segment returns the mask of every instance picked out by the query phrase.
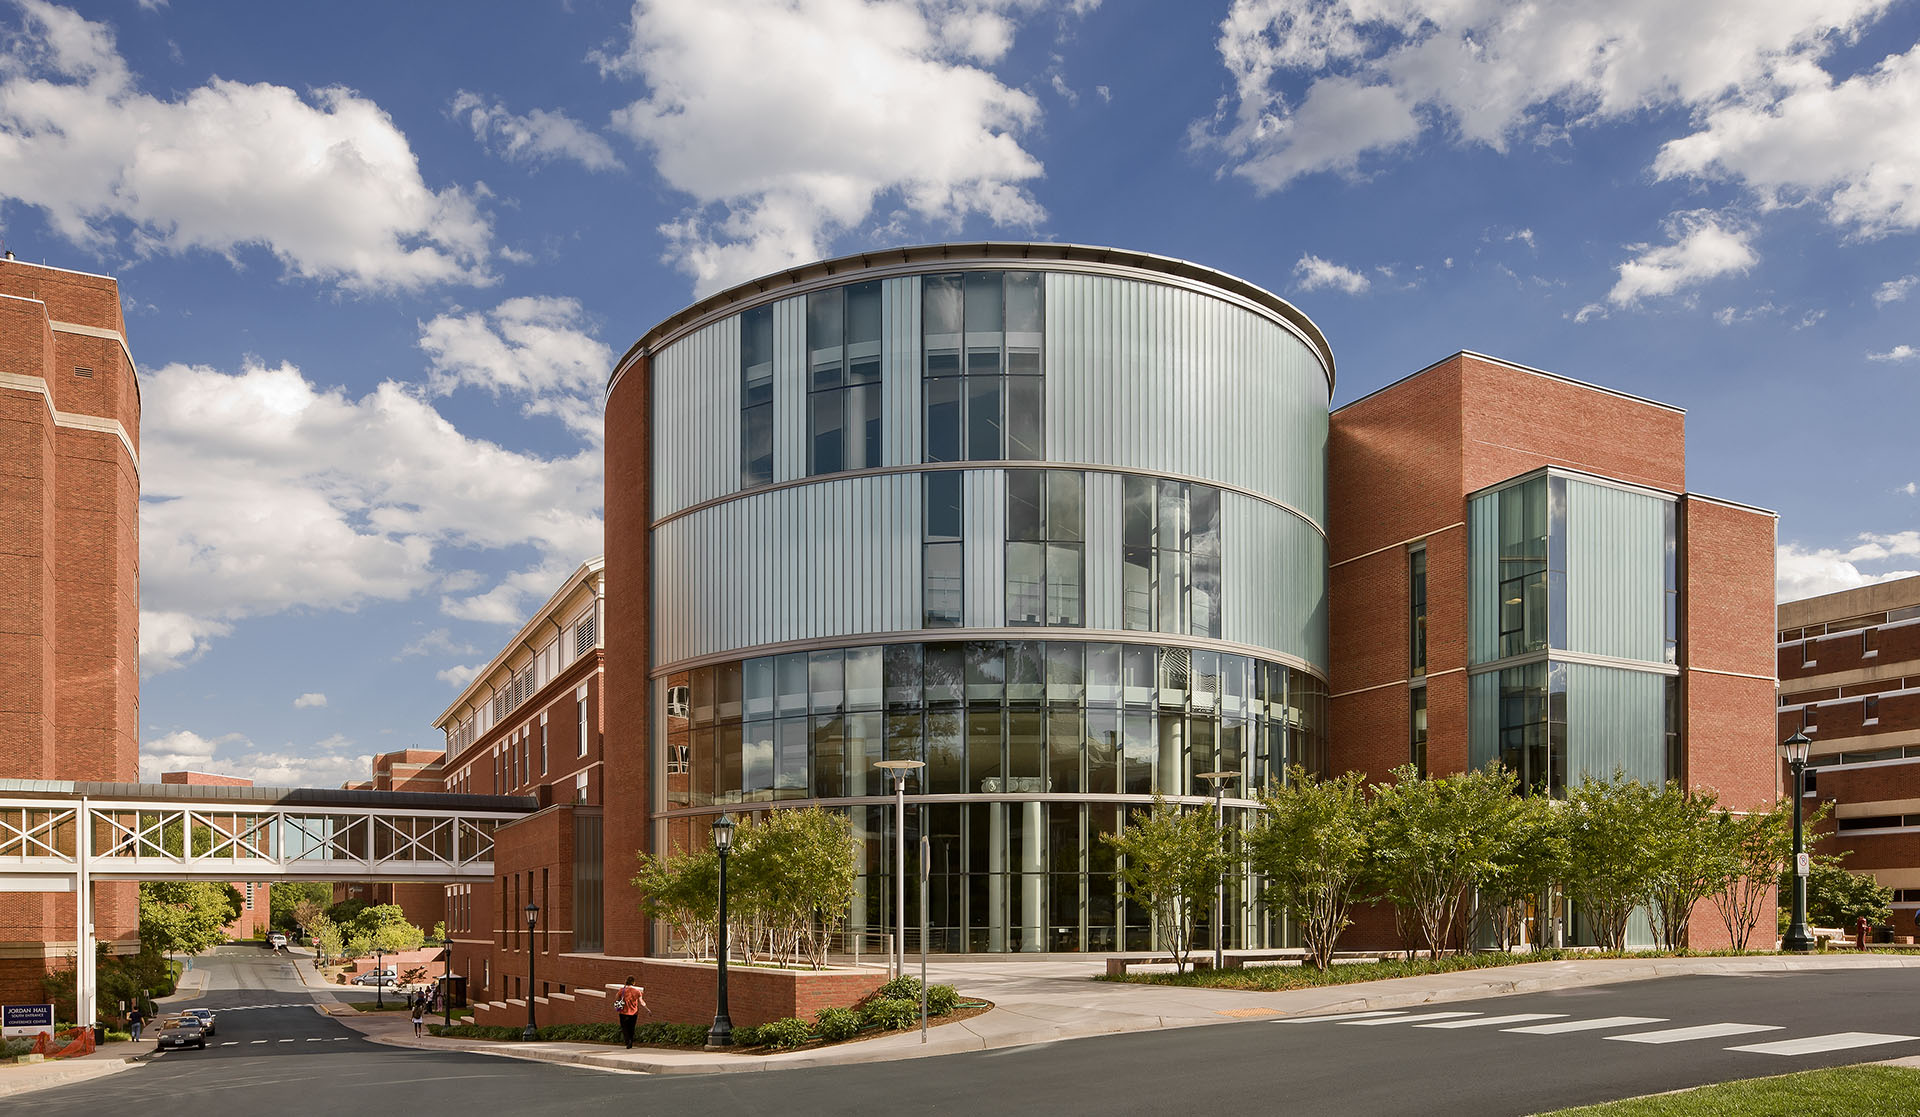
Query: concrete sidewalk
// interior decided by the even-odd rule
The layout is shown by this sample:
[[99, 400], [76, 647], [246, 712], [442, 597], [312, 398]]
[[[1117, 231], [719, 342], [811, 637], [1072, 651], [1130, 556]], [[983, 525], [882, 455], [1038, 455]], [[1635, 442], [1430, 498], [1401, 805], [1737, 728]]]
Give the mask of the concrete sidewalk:
[[1238, 1020], [1405, 1007], [1693, 974], [1751, 976], [1819, 969], [1920, 968], [1920, 957], [1836, 954], [1805, 957], [1759, 957], [1566, 960], [1321, 988], [1268, 992], [1113, 983], [1091, 980], [1104, 969], [1101, 958], [949, 962], [929, 966], [929, 981], [954, 985], [964, 997], [992, 1001], [996, 1008], [972, 1019], [946, 1024], [934, 1023], [923, 1046], [918, 1030], [811, 1050], [765, 1055], [731, 1055], [658, 1048], [627, 1050], [597, 1044], [490, 1041], [413, 1037], [410, 1020], [372, 1015], [345, 1015], [339, 1019], [373, 1041], [398, 1046], [471, 1052], [640, 1073], [685, 1074], [777, 1069], [883, 1061], [1019, 1046], [1114, 1033], [1225, 1023]]

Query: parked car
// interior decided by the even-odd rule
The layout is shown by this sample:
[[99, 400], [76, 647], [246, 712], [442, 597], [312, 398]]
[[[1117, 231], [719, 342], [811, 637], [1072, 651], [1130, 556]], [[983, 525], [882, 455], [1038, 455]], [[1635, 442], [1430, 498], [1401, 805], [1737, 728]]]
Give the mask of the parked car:
[[182, 1015], [195, 1017], [201, 1021], [206, 1036], [212, 1036], [216, 1034], [216, 1022], [214, 1012], [208, 1008], [197, 1007], [182, 1010]]
[[171, 1047], [183, 1048], [188, 1047], [206, 1048], [206, 1032], [198, 1017], [182, 1014], [161, 1019], [156, 1034], [157, 1050], [164, 1050]]
[[266, 942], [268, 947], [276, 950], [288, 947], [288, 937], [283, 933], [275, 931], [270, 933], [267, 937]]
[[392, 968], [369, 971], [354, 977], [354, 984], [370, 986], [392, 986], [397, 984], [397, 975]]

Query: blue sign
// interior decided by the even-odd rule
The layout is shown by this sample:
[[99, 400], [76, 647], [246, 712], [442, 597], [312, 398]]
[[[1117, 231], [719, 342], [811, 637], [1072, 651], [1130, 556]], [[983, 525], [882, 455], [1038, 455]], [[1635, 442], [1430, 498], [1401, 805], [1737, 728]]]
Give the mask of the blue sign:
[[31, 1005], [10, 1005], [0, 1006], [0, 1035], [9, 1037], [44, 1032], [51, 1033], [54, 1029], [54, 1006], [50, 1004], [35, 1004]]

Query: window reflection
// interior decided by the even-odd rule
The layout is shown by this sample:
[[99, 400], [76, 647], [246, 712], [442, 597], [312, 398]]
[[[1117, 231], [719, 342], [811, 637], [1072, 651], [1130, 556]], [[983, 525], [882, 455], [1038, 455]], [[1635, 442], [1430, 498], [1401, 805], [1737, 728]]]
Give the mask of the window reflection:
[[1043, 315], [1042, 279], [1038, 273], [981, 271], [927, 276], [922, 279], [922, 361], [926, 461], [1040, 460], [1043, 456], [1044, 406], [1042, 349]]

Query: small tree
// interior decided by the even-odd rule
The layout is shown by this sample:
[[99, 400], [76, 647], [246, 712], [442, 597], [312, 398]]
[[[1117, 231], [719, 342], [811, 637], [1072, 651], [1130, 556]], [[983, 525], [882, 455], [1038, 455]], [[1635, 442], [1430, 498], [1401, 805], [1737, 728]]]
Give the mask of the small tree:
[[1664, 949], [1677, 952], [1685, 945], [1688, 925], [1694, 906], [1721, 888], [1735, 868], [1737, 857], [1730, 828], [1721, 823], [1725, 813], [1717, 809], [1717, 795], [1705, 789], [1690, 791], [1674, 781], [1649, 798], [1646, 834], [1649, 873], [1646, 901], [1656, 935]]
[[1547, 900], [1552, 890], [1564, 880], [1567, 866], [1567, 841], [1561, 822], [1561, 806], [1544, 795], [1530, 795], [1516, 799], [1516, 810], [1506, 818], [1506, 833], [1496, 845], [1493, 869], [1480, 884], [1482, 903], [1494, 929], [1498, 946], [1505, 951], [1517, 943], [1528, 904], [1537, 904], [1542, 916], [1531, 946], [1537, 951], [1544, 949], [1548, 941]]
[[1436, 961], [1465, 903], [1476, 888], [1493, 877], [1513, 818], [1524, 809], [1515, 793], [1516, 777], [1495, 763], [1486, 768], [1428, 780], [1411, 764], [1394, 769], [1395, 783], [1373, 786], [1373, 875], [1384, 896], [1405, 914], [1404, 922], [1418, 931], [1432, 958]]
[[[1735, 949], [1748, 950], [1765, 903], [1779, 885], [1780, 876], [1787, 871], [1792, 845], [1792, 804], [1790, 799], [1778, 803], [1770, 810], [1741, 815], [1723, 812], [1718, 824], [1726, 831], [1721, 838], [1729, 855], [1728, 871], [1711, 897]], [[1806, 819], [1808, 830], [1827, 816], [1830, 804], [1823, 804]], [[1783, 911], [1791, 906], [1791, 896], [1789, 891], [1779, 905]]]
[[854, 897], [857, 871], [853, 856], [850, 820], [844, 815], [818, 808], [775, 810], [753, 827], [740, 859], [742, 876], [757, 899], [764, 924], [772, 939], [770, 952], [796, 964], [804, 957], [815, 969], [824, 967], [833, 932], [845, 918]]
[[640, 872], [632, 878], [632, 884], [641, 891], [643, 909], [649, 917], [667, 922], [685, 944], [690, 957], [712, 957], [717, 941], [718, 855], [710, 846], [665, 855], [639, 854]]
[[1102, 836], [1123, 859], [1121, 874], [1127, 897], [1152, 912], [1162, 940], [1178, 971], [1184, 972], [1192, 946], [1193, 925], [1200, 912], [1212, 902], [1217, 884], [1230, 863], [1216, 828], [1212, 806], [1184, 811], [1156, 795], [1152, 808], [1132, 820], [1121, 833]]
[[[1892, 889], [1881, 887], [1872, 876], [1847, 870], [1840, 865], [1838, 858], [1824, 857], [1814, 860], [1808, 879], [1807, 892], [1808, 919], [1811, 925], [1839, 928], [1850, 933], [1860, 917], [1876, 923], [1891, 918]], [[1787, 910], [1791, 903], [1792, 878], [1790, 874], [1782, 878], [1781, 910]]]
[[304, 925], [315, 941], [319, 960], [342, 957], [345, 953], [346, 945], [343, 932], [339, 925], [323, 913], [312, 916], [312, 920]]
[[1598, 780], [1587, 774], [1568, 792], [1565, 823], [1568, 846], [1568, 886], [1602, 950], [1624, 950], [1627, 926], [1633, 911], [1646, 898], [1654, 871], [1650, 854], [1653, 791], [1617, 770], [1610, 779]]
[[1296, 764], [1284, 785], [1272, 787], [1263, 795], [1264, 816], [1248, 838], [1252, 867], [1268, 879], [1266, 899], [1293, 917], [1315, 967], [1327, 970], [1339, 935], [1349, 924], [1348, 911], [1367, 866], [1372, 810], [1364, 792], [1364, 777], [1354, 771], [1324, 782]]
[[269, 901], [272, 927], [290, 932], [307, 927], [312, 916], [321, 912], [330, 904], [333, 886], [329, 882], [306, 881], [285, 881], [272, 884], [269, 893]]

